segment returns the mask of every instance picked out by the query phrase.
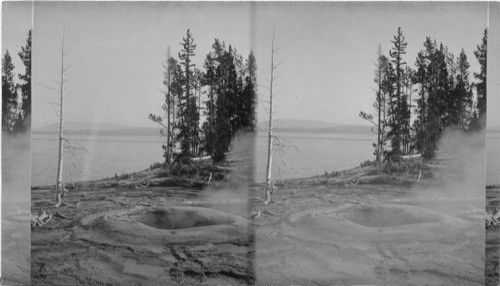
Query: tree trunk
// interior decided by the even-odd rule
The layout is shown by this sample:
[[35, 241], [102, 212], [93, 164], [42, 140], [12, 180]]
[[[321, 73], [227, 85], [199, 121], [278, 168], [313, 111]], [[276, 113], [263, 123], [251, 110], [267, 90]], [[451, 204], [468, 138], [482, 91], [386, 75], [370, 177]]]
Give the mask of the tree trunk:
[[383, 102], [383, 116], [381, 132], [381, 150], [383, 156], [384, 150], [384, 144], [385, 140], [384, 136], [386, 123], [386, 97], [385, 93], [382, 92], [381, 94], [383, 97], [382, 104]]
[[269, 116], [268, 136], [267, 157], [266, 173], [265, 190], [265, 204], [271, 203], [271, 194], [272, 186], [271, 182], [272, 176], [272, 163], [273, 155], [272, 153], [273, 143], [273, 91], [274, 77], [275, 69], [278, 67], [274, 65], [274, 56], [277, 50], [275, 50], [274, 45], [275, 34], [274, 33], [274, 27], [273, 29], [273, 33], [271, 49], [271, 66], [270, 79]]
[[211, 92], [210, 101], [210, 130], [211, 134], [210, 136], [211, 142], [211, 146], [210, 148], [213, 154], [215, 143], [215, 139], [214, 132], [215, 134], [214, 123], [214, 94], [213, 90], [214, 88], [214, 84], [212, 84], [210, 88], [210, 94]]
[[378, 84], [377, 103], [378, 111], [377, 140], [377, 153], [376, 160], [379, 164], [381, 160], [381, 107], [381, 86], [382, 84], [381, 79], [382, 75], [381, 66], [381, 47], [379, 44], [378, 57]]
[[65, 72], [64, 59], [65, 54], [64, 47], [64, 33], [63, 35], [61, 53], [61, 61], [60, 82], [59, 93], [60, 97], [59, 108], [60, 106], [59, 115], [59, 127], [58, 150], [58, 162], [56, 184], [56, 207], [59, 207], [63, 202], [63, 198], [65, 194], [65, 190], [62, 178], [63, 172], [63, 153], [64, 149], [63, 134], [64, 129], [63, 126], [64, 104], [64, 85], [65, 81], [64, 76]]
[[172, 106], [171, 97], [171, 90], [170, 92], [171, 84], [171, 77], [170, 56], [170, 46], [168, 46], [167, 57], [167, 139], [166, 160], [167, 164], [170, 165], [171, 163], [171, 135], [172, 137], [171, 130], [171, 110]]
[[185, 124], [187, 124], [187, 133], [186, 135], [189, 141], [187, 151], [188, 152], [187, 157], [191, 157], [192, 151], [192, 141], [193, 143], [192, 132], [191, 127], [192, 127], [190, 107], [190, 71], [189, 67], [190, 63], [189, 55], [189, 51], [187, 52], [186, 53], [186, 62], [185, 66], [186, 80], [186, 109]]

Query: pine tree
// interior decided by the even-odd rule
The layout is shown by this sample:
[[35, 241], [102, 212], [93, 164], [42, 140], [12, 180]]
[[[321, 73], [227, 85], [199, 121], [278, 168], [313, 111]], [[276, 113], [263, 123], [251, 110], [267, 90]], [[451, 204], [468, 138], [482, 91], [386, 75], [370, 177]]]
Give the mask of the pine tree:
[[32, 34], [31, 29], [28, 33], [28, 35], [25, 46], [20, 49], [22, 50], [18, 54], [25, 67], [25, 71], [24, 74], [19, 74], [18, 76], [21, 83], [19, 85], [21, 93], [22, 105], [22, 117], [23, 121], [18, 120], [19, 124], [18, 130], [24, 130], [26, 127], [31, 125], [31, 122], [26, 120], [31, 114], [31, 52]]
[[194, 67], [192, 60], [196, 46], [192, 37], [190, 30], [188, 29], [186, 33], [186, 37], [183, 37], [182, 46], [182, 51], [179, 53], [180, 63], [184, 70], [184, 77], [185, 81], [183, 86], [184, 90], [184, 95], [183, 102], [180, 106], [180, 110], [182, 119], [179, 133], [178, 134], [181, 150], [181, 156], [185, 160], [193, 155], [198, 139], [198, 132], [197, 132], [199, 120], [199, 115], [196, 108], [196, 99], [191, 94], [193, 83], [193, 74], [192, 67]]
[[402, 149], [402, 141], [405, 131], [404, 126], [406, 126], [405, 116], [408, 108], [406, 103], [406, 97], [402, 91], [403, 83], [403, 78], [405, 62], [403, 61], [402, 56], [407, 52], [405, 51], [407, 44], [405, 38], [400, 27], [399, 26], [397, 33], [394, 37], [392, 50], [389, 53], [395, 68], [395, 76], [394, 80], [395, 88], [395, 92], [391, 99], [393, 107], [392, 111], [390, 124], [391, 130], [389, 134], [391, 141], [391, 157], [397, 161], [401, 155]]
[[473, 100], [472, 95], [472, 90], [469, 78], [469, 70], [470, 66], [468, 62], [467, 57], [464, 50], [462, 49], [456, 63], [457, 68], [456, 75], [456, 83], [452, 91], [453, 102], [452, 119], [452, 125], [462, 130], [466, 130], [470, 121], [472, 114], [472, 108]]
[[442, 42], [438, 51], [436, 51], [434, 60], [437, 68], [435, 76], [437, 80], [437, 85], [435, 90], [437, 93], [439, 105], [439, 114], [442, 121], [443, 127], [451, 126], [451, 116], [452, 110], [454, 105], [453, 100], [450, 95], [451, 94], [449, 68], [448, 68], [446, 51]]
[[201, 142], [200, 133], [201, 132], [200, 125], [200, 116], [202, 108], [201, 103], [201, 96], [203, 83], [203, 79], [204, 75], [198, 68], [194, 68], [193, 77], [193, 86], [194, 92], [193, 97], [193, 101], [195, 105], [192, 110], [193, 114], [194, 120], [197, 124], [193, 124], [194, 140], [193, 145], [193, 151], [195, 155], [199, 155], [201, 150], [200, 149]]
[[174, 61], [173, 67], [173, 73], [171, 85], [172, 101], [172, 134], [171, 143], [174, 156], [176, 162], [178, 162], [182, 159], [182, 149], [180, 153], [177, 147], [180, 147], [181, 141], [183, 138], [179, 135], [181, 131], [184, 127], [184, 119], [182, 110], [184, 110], [184, 84], [185, 80], [181, 65]]
[[14, 76], [13, 72], [14, 68], [13, 62], [8, 50], [7, 49], [2, 61], [2, 130], [5, 131], [12, 132], [18, 117], [17, 109], [18, 105], [17, 92], [17, 88], [14, 82]]
[[239, 131], [247, 131], [251, 125], [248, 121], [252, 107], [250, 106], [251, 102], [251, 98], [250, 90], [246, 88], [247, 83], [246, 80], [247, 76], [246, 67], [243, 62], [243, 57], [236, 52], [236, 49], [231, 46], [229, 48], [231, 55], [233, 59], [236, 72], [236, 85], [233, 91], [233, 95], [231, 98], [231, 103], [233, 107], [234, 111], [231, 121], [231, 126], [233, 134], [235, 134]]
[[486, 86], [487, 74], [487, 29], [485, 29], [483, 35], [481, 45], [478, 45], [476, 50], [474, 54], [480, 65], [480, 73], [474, 73], [474, 78], [479, 81], [474, 84], [477, 94], [477, 113], [471, 124], [473, 130], [480, 130], [481, 128], [485, 128], [486, 124], [487, 98], [487, 91]]
[[256, 74], [257, 70], [257, 66], [255, 57], [253, 51], [251, 51], [246, 62], [246, 69], [248, 73], [246, 80], [246, 88], [245, 86], [246, 94], [246, 110], [247, 122], [246, 127], [247, 125], [250, 131], [255, 131], [256, 127], [256, 115], [255, 110], [257, 99], [257, 76]]
[[[386, 104], [385, 103], [386, 110], [384, 114], [384, 127], [388, 127], [389, 129], [386, 134], [385, 141], [391, 141], [393, 135], [392, 131], [393, 117], [395, 113], [395, 102], [393, 101], [395, 90], [394, 84], [395, 78], [395, 72], [392, 64], [387, 57], [384, 57], [386, 61], [384, 66], [383, 64], [383, 73], [384, 75], [382, 79], [382, 83], [383, 93], [385, 94]], [[388, 156], [390, 152], [386, 151], [387, 154], [384, 154], [384, 156]]]
[[427, 100], [426, 95], [428, 83], [427, 73], [428, 63], [427, 57], [425, 56], [423, 51], [418, 53], [416, 60], [415, 65], [417, 69], [414, 75], [413, 82], [419, 85], [419, 94], [420, 98], [416, 99], [417, 104], [416, 109], [417, 114], [417, 118], [414, 122], [414, 129], [416, 134], [415, 139], [415, 147], [421, 151], [423, 147], [423, 137], [424, 139], [426, 129], [425, 128], [427, 114], [426, 111]]
[[429, 79], [427, 106], [427, 116], [424, 127], [425, 131], [423, 142], [422, 152], [424, 159], [428, 160], [434, 158], [438, 143], [449, 119], [449, 102], [448, 71], [442, 45], [437, 50], [435, 40], [431, 46], [426, 48], [430, 51], [429, 60], [429, 64], [427, 72]]
[[224, 55], [223, 55], [217, 68], [216, 74], [219, 81], [217, 93], [215, 124], [214, 144], [214, 151], [213, 158], [215, 162], [220, 162], [225, 159], [225, 153], [229, 149], [229, 145], [233, 134], [232, 121], [235, 112], [234, 105], [234, 98], [237, 92], [237, 78], [236, 69], [231, 51], [231, 47]]
[[215, 142], [213, 158], [215, 162], [219, 162], [225, 159], [225, 152], [228, 151], [231, 139], [234, 134], [236, 107], [238, 89], [237, 74], [231, 47], [230, 45], [228, 51], [224, 53], [216, 71], [216, 75], [219, 80], [216, 105], [216, 112], [214, 142]]
[[[202, 130], [205, 136], [204, 144], [204, 148], [207, 154], [213, 154], [214, 146], [215, 107], [216, 89], [216, 72], [217, 62], [214, 53], [210, 51], [206, 56], [204, 63], [204, 67], [205, 71], [203, 75], [202, 81], [204, 86], [208, 87], [207, 95], [207, 99], [205, 102], [205, 108], [204, 113], [206, 120], [202, 126]], [[216, 42], [218, 41], [216, 38]]]
[[411, 148], [411, 140], [412, 142], [411, 133], [411, 116], [412, 106], [413, 84], [414, 70], [407, 66], [406, 66], [404, 70], [403, 76], [404, 90], [404, 101], [402, 101], [403, 119], [404, 123], [403, 130], [403, 143], [404, 153], [409, 153]]

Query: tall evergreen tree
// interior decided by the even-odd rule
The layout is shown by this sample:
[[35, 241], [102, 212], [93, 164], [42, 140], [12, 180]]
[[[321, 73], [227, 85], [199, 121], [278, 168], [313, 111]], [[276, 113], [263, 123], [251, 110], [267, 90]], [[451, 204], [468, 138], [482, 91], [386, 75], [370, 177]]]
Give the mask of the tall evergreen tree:
[[218, 94], [216, 104], [215, 135], [214, 142], [215, 142], [213, 158], [215, 162], [219, 162], [225, 159], [225, 153], [229, 148], [231, 138], [234, 134], [237, 95], [239, 91], [238, 89], [237, 74], [232, 52], [231, 45], [226, 53], [224, 53], [217, 69], [216, 74], [219, 81], [218, 88]]
[[451, 112], [452, 117], [451, 120], [451, 124], [457, 128], [463, 130], [467, 129], [472, 113], [472, 108], [473, 100], [472, 95], [473, 95], [471, 86], [469, 78], [469, 70], [470, 66], [468, 62], [467, 57], [464, 50], [462, 49], [456, 63], [457, 68], [456, 75], [455, 85], [452, 91], [453, 104]]
[[14, 130], [13, 129], [18, 117], [17, 109], [18, 105], [18, 101], [17, 88], [14, 82], [14, 66], [9, 51], [7, 50], [2, 60], [2, 130], [10, 132]]
[[473, 130], [480, 130], [481, 128], [485, 128], [486, 124], [487, 98], [487, 91], [486, 87], [487, 83], [487, 35], [487, 29], [485, 29], [483, 35], [481, 45], [478, 45], [476, 50], [474, 54], [480, 65], [480, 73], [474, 73], [474, 78], [478, 81], [474, 84], [477, 94], [477, 112], [476, 116], [471, 124]]
[[236, 72], [236, 76], [235, 81], [236, 85], [233, 90], [233, 94], [230, 101], [234, 112], [231, 119], [231, 127], [233, 134], [241, 130], [247, 130], [248, 126], [248, 116], [247, 111], [248, 99], [245, 93], [244, 86], [244, 78], [246, 78], [246, 68], [243, 62], [243, 57], [237, 53], [235, 48], [230, 45], [229, 50], [233, 59]]
[[403, 112], [403, 119], [404, 123], [403, 128], [403, 147], [405, 153], [409, 153], [411, 148], [411, 140], [412, 142], [411, 133], [411, 118], [412, 106], [413, 84], [414, 70], [407, 65], [404, 70], [403, 77], [404, 89], [404, 93]]
[[[246, 62], [246, 69], [248, 73], [249, 79], [254, 83], [258, 82], [257, 81], [257, 74], [256, 76], [257, 68], [256, 59], [254, 54], [253, 51], [250, 51], [250, 53]], [[255, 87], [255, 90], [257, 90], [257, 87]]]
[[[28, 33], [28, 35], [25, 46], [20, 49], [22, 50], [18, 54], [24, 64], [25, 70], [24, 74], [20, 74], [18, 75], [20, 82], [19, 87], [20, 87], [22, 103], [22, 118], [24, 119], [28, 118], [31, 114], [31, 57], [32, 51], [31, 53], [32, 34], [31, 29]], [[27, 125], [29, 126], [32, 122], [26, 122], [26, 120], [23, 120], [20, 125], [19, 129], [24, 129]]]
[[255, 131], [256, 125], [256, 116], [255, 109], [257, 98], [257, 75], [256, 77], [257, 66], [255, 57], [253, 51], [251, 51], [246, 62], [246, 70], [248, 73], [245, 79], [246, 84], [243, 97], [244, 105], [243, 117], [245, 118], [243, 125], [246, 128], [250, 131]]
[[198, 131], [199, 115], [196, 106], [196, 99], [191, 94], [193, 86], [193, 73], [192, 69], [194, 66], [192, 59], [196, 47], [189, 28], [186, 33], [186, 37], [183, 37], [183, 40], [181, 44], [182, 48], [181, 52], [179, 53], [180, 63], [183, 68], [185, 81], [184, 84], [184, 96], [180, 111], [183, 118], [179, 134], [178, 134], [181, 145], [181, 155], [186, 158], [192, 157], [193, 153], [198, 141]]
[[427, 99], [426, 98], [426, 93], [428, 84], [427, 73], [427, 59], [422, 51], [418, 53], [416, 60], [415, 65], [417, 69], [414, 75], [413, 81], [419, 85], [419, 97], [420, 98], [416, 99], [417, 104], [416, 109], [417, 114], [417, 118], [414, 122], [414, 129], [416, 134], [415, 145], [418, 151], [423, 149], [423, 143], [422, 139], [424, 138], [426, 119], [427, 115], [426, 110]]
[[203, 82], [203, 78], [204, 76], [202, 71], [195, 67], [193, 74], [193, 100], [195, 104], [194, 110], [192, 111], [196, 124], [193, 124], [194, 142], [193, 143], [193, 151], [195, 155], [200, 155], [201, 135], [200, 137], [201, 132], [200, 123], [200, 115], [203, 108], [201, 105], [201, 98]]
[[449, 68], [447, 62], [447, 57], [446, 50], [441, 42], [439, 50], [437, 50], [435, 54], [434, 61], [436, 65], [436, 70], [435, 76], [436, 82], [436, 89], [433, 90], [437, 93], [439, 106], [439, 115], [443, 123], [443, 127], [451, 126], [451, 119], [452, 109], [454, 105], [453, 100], [451, 96], [451, 85], [449, 72]]
[[391, 115], [390, 125], [391, 129], [389, 135], [391, 139], [391, 157], [397, 160], [400, 156], [402, 151], [402, 141], [405, 131], [404, 127], [406, 124], [405, 117], [408, 107], [406, 103], [406, 97], [402, 91], [403, 83], [404, 66], [406, 65], [402, 57], [406, 52], [405, 50], [407, 45], [400, 26], [392, 42], [394, 46], [389, 53], [394, 65], [395, 73], [394, 83], [395, 91], [391, 99], [393, 107]]
[[430, 51], [429, 60], [429, 64], [427, 72], [429, 82], [427, 104], [427, 116], [424, 127], [425, 131], [423, 141], [422, 152], [424, 159], [432, 159], [435, 155], [436, 150], [442, 133], [449, 122], [449, 85], [448, 71], [446, 63], [446, 59], [442, 44], [438, 50], [437, 45], [434, 40], [431, 46], [426, 48]]

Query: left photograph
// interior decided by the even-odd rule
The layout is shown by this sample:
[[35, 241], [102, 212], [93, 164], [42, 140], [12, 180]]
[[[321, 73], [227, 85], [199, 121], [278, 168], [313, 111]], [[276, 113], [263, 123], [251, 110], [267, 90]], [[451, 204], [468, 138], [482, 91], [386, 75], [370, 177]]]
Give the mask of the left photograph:
[[167, 285], [254, 284], [253, 257], [253, 231], [249, 213], [249, 189], [253, 179], [253, 155], [255, 131], [256, 73], [256, 57], [252, 50], [251, 26], [252, 4], [223, 3], [35, 2], [33, 44], [33, 103], [31, 161], [31, 285]]
[[2, 151], [1, 220], [1, 262], [0, 285], [28, 285], [30, 281], [30, 213], [30, 158], [31, 86], [32, 2], [2, 2], [2, 130], [1, 141]]

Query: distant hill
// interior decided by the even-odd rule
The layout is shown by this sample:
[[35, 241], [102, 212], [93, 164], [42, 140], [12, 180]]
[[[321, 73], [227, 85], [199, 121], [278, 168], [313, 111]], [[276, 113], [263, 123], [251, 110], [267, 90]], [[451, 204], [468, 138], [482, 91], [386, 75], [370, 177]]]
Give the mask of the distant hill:
[[[70, 135], [92, 135], [90, 134], [99, 135], [110, 135], [133, 136], [137, 136], [160, 135], [160, 128], [156, 127], [135, 127], [113, 124], [102, 123], [84, 122], [76, 122], [72, 121], [64, 123], [64, 133]], [[56, 123], [51, 125], [37, 128], [33, 128], [32, 133], [37, 134], [57, 134], [59, 131]]]
[[[370, 133], [370, 126], [363, 125], [338, 124], [319, 121], [308, 120], [290, 119], [276, 119], [273, 123], [275, 133], [276, 132], [282, 132], [305, 133], [338, 133], [349, 134]], [[267, 131], [268, 127], [268, 121], [263, 122], [259, 122], [257, 125], [257, 131]]]
[[[362, 125], [337, 124], [319, 121], [310, 120], [288, 119], [276, 119], [274, 122], [274, 132], [308, 133], [330, 133], [353, 134], [365, 134], [370, 133], [370, 126]], [[71, 121], [64, 124], [64, 132], [68, 135], [106, 135], [129, 136], [160, 136], [160, 128], [156, 127], [135, 127], [115, 124], [84, 122], [79, 122]], [[48, 126], [33, 128], [33, 134], [58, 134], [57, 124], [53, 124]], [[268, 126], [268, 122], [259, 122], [257, 125], [257, 130], [263, 132], [267, 131]]]
[[[290, 119], [275, 119], [273, 122], [274, 127], [277, 128], [320, 128], [337, 126], [337, 124], [335, 124], [319, 121], [310, 120]], [[267, 129], [268, 127], [268, 121], [258, 122], [258, 129]]]
[[500, 133], [500, 125], [495, 125], [497, 126], [488, 126], [487, 128], [487, 132], [492, 133]]

